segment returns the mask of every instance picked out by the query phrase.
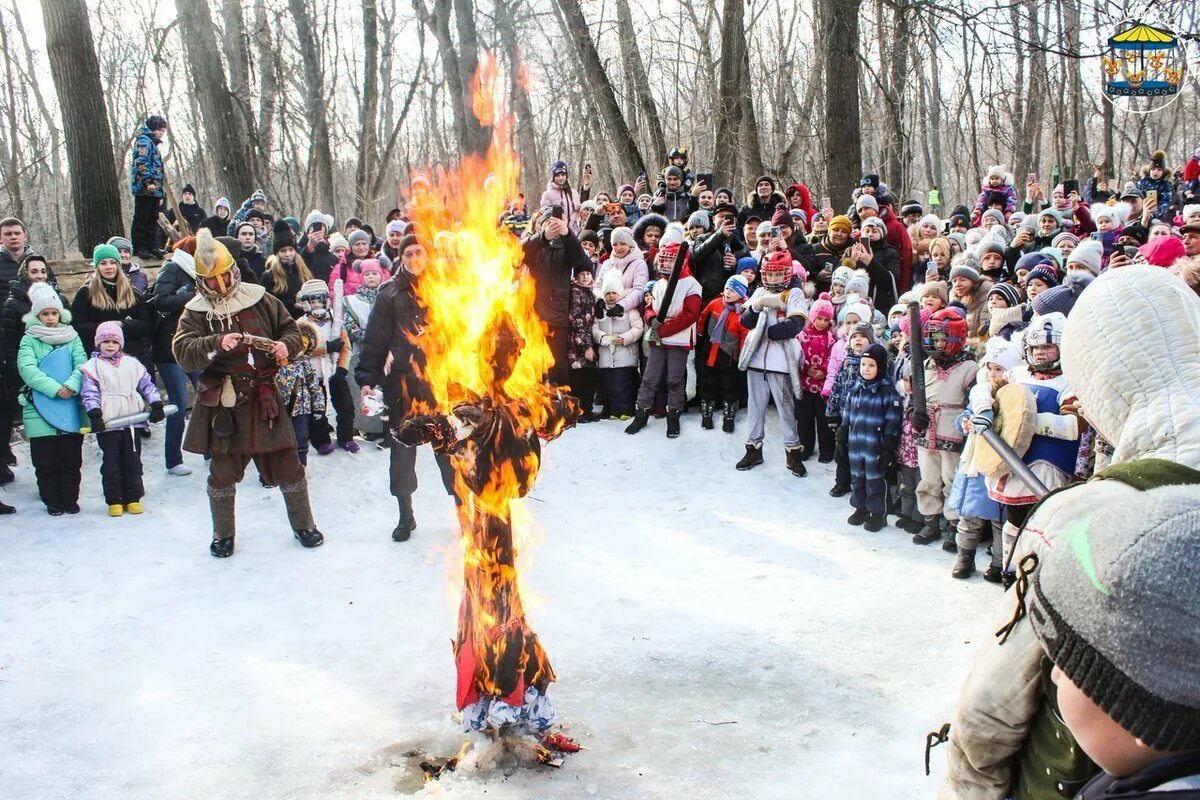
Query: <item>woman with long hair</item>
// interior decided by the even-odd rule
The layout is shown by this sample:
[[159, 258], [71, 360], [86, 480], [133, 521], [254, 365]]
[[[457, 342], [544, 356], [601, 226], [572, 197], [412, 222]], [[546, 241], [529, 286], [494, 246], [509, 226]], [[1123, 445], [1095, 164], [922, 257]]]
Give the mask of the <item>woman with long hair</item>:
[[294, 319], [299, 319], [304, 313], [296, 304], [297, 295], [305, 282], [314, 278], [297, 249], [294, 238], [289, 230], [285, 231], [280, 229], [276, 231], [272, 248], [274, 254], [267, 259], [262, 276], [262, 282], [267, 291], [280, 300], [289, 311]]
[[94, 270], [88, 281], [74, 296], [71, 307], [73, 326], [78, 332], [85, 349], [90, 353], [94, 345], [96, 330], [101, 323], [111, 321], [120, 323], [124, 335], [126, 351], [145, 365], [152, 364], [151, 337], [153, 327], [150, 309], [141, 293], [135, 289], [121, 267], [120, 253], [114, 245], [102, 244], [94, 248], [92, 256]]

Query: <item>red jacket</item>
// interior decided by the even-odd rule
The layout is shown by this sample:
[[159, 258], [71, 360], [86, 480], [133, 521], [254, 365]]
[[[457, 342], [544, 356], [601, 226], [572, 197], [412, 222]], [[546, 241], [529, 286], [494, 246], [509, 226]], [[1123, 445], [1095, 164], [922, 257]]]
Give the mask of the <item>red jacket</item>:
[[[717, 355], [720, 351], [720, 342], [710, 342], [710, 336], [711, 332], [708, 328], [709, 322], [715, 325], [724, 309], [724, 298], [720, 296], [710, 301], [700, 314], [697, 325], [705, 340], [709, 342], [706, 357], [707, 366], [715, 366]], [[741, 323], [739, 311], [734, 310], [726, 317], [725, 328], [726, 332], [736, 337], [737, 345], [737, 352], [731, 355], [735, 362], [749, 330]]]
[[1195, 181], [1200, 180], [1200, 161], [1197, 157], [1193, 156], [1185, 166], [1183, 174], [1183, 180], [1188, 183]]
[[912, 278], [911, 269], [913, 253], [912, 243], [906, 227], [898, 217], [892, 205], [888, 204], [882, 204], [880, 209], [882, 218], [886, 226], [886, 239], [900, 253], [901, 273], [900, 283], [897, 287], [897, 294], [904, 294], [912, 285]]

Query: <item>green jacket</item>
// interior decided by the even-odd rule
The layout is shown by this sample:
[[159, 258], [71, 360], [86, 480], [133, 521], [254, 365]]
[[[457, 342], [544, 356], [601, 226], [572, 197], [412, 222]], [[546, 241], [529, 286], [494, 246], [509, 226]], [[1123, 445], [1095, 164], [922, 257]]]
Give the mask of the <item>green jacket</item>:
[[[77, 399], [83, 382], [80, 367], [87, 361], [87, 354], [78, 335], [69, 342], [58, 346], [70, 348], [74, 370], [66, 382], [62, 384], [45, 374], [39, 367], [41, 360], [56, 348], [27, 333], [22, 338], [18, 349], [17, 364], [20, 375], [31, 391], [40, 392], [48, 396], [54, 396], [63, 385], [73, 390]], [[56, 435], [60, 432], [41, 417], [30, 399], [23, 392], [19, 398], [23, 408], [23, 421], [26, 437], [31, 438]], [[71, 320], [70, 310], [63, 309], [59, 326], [69, 325]], [[37, 318], [26, 317], [26, 326], [37, 323]]]

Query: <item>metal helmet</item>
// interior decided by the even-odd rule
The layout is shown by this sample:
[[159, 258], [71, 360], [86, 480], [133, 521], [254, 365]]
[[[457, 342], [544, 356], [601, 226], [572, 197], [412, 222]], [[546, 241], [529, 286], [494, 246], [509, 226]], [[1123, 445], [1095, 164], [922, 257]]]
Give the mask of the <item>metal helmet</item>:
[[936, 358], [950, 358], [963, 350], [968, 334], [968, 324], [960, 309], [954, 308], [947, 308], [935, 312], [923, 328], [923, 343], [927, 353]]
[[786, 289], [791, 280], [793, 273], [792, 255], [787, 251], [774, 251], [764, 258], [761, 265], [760, 277], [764, 288], [772, 292], [780, 292]]
[[1047, 314], [1036, 316], [1025, 330], [1021, 339], [1022, 354], [1030, 369], [1036, 372], [1054, 372], [1060, 369], [1060, 354], [1049, 361], [1037, 362], [1034, 355], [1034, 347], [1041, 345], [1053, 345], [1060, 348], [1067, 318], [1062, 313], [1053, 312]]

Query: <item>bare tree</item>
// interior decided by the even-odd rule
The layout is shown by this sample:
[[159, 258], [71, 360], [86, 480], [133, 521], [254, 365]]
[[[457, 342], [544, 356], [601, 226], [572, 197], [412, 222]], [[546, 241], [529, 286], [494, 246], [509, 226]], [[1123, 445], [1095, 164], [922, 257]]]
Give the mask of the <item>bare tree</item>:
[[379, 99], [378, 62], [379, 51], [378, 16], [375, 0], [362, 0], [363, 26], [363, 46], [364, 77], [360, 115], [360, 145], [355, 185], [356, 193], [355, 211], [360, 214], [365, 214], [369, 203], [375, 199], [368, 195], [370, 175], [378, 168], [376, 160], [376, 131]]
[[837, 202], [848, 202], [862, 172], [859, 101], [858, 21], [860, 0], [818, 0], [819, 32], [825, 43], [824, 79], [826, 88], [824, 128], [827, 152], [825, 184], [828, 195]]
[[324, 68], [322, 62], [322, 50], [314, 29], [314, 25], [306, 0], [288, 0], [289, 8], [296, 30], [304, 68], [304, 91], [305, 113], [310, 125], [311, 139], [310, 168], [315, 178], [312, 199], [317, 207], [334, 214], [336, 206], [334, 188], [333, 160], [325, 92]]
[[649, 137], [653, 161], [663, 158], [667, 151], [662, 125], [651, 90], [651, 85], [642, 60], [628, 0], [617, 0], [617, 25], [622, 63], [626, 77], [627, 91], [631, 96], [645, 135]]

